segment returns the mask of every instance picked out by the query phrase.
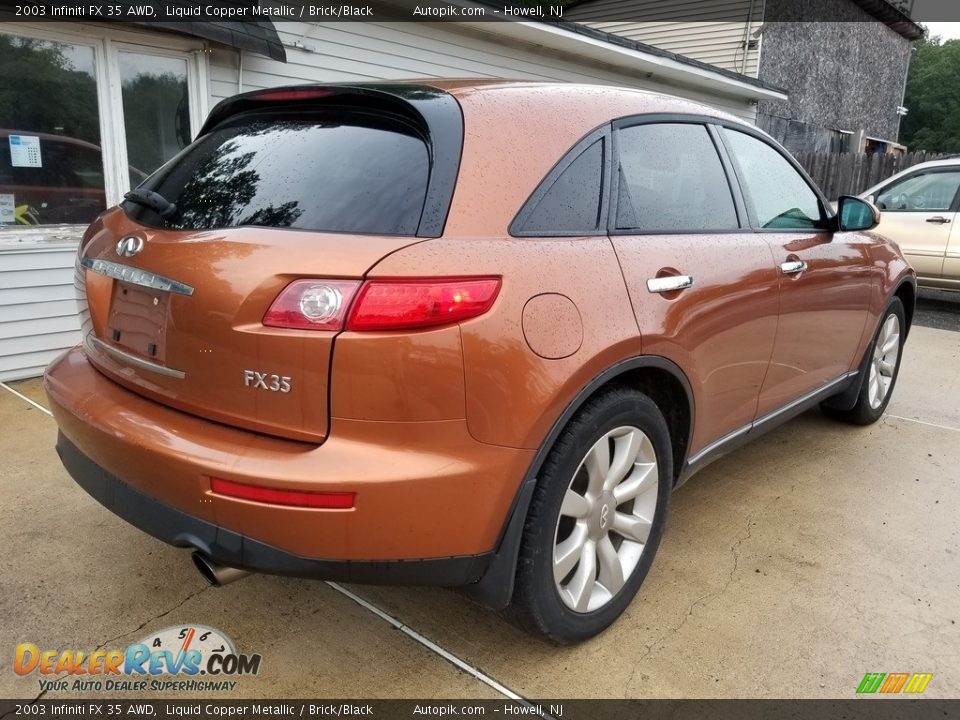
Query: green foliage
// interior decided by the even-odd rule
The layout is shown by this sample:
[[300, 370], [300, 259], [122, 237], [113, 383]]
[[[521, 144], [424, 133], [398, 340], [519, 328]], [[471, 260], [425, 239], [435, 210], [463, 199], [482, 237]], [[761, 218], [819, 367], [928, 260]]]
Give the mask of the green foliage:
[[[187, 85], [185, 78], [180, 78], [171, 73], [153, 74], [142, 72], [123, 84], [123, 107], [129, 164], [138, 170], [151, 173], [190, 142], [190, 134]], [[136, 186], [141, 181], [131, 174], [131, 186]]]
[[25, 132], [43, 132], [76, 138], [96, 144], [100, 143], [96, 82], [90, 74], [77, 70], [56, 44], [8, 36], [0, 34], [0, 128]]
[[960, 153], [960, 40], [941, 41], [935, 37], [919, 41], [915, 47], [908, 77], [904, 104], [909, 111], [902, 124], [900, 140], [912, 151], [924, 150], [931, 152]]

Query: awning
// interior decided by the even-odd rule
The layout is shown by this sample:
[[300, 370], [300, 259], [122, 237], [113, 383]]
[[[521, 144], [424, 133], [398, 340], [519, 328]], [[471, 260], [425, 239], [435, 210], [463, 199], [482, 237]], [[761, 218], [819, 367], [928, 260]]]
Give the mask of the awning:
[[[286, 62], [286, 55], [284, 47], [272, 22], [267, 21], [217, 22], [185, 21], [170, 22], [156, 21], [130, 23], [138, 26], [155, 30], [159, 29], [205, 39], [230, 46], [234, 48], [259, 54], [281, 62]], [[136, 0], [121, 0], [121, 4], [135, 5]]]

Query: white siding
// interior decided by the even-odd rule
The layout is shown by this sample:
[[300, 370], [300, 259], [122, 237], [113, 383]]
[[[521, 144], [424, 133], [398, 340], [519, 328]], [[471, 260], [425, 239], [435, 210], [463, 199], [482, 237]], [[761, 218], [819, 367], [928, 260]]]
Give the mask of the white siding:
[[758, 74], [759, 41], [751, 34], [762, 25], [764, 0], [674, 0], [667, 4], [659, 0], [594, 0], [590, 3], [571, 9], [564, 18], [601, 30], [679, 54], [729, 70], [754, 77]]
[[689, 57], [725, 69], [757, 78], [759, 53], [759, 41], [750, 34], [760, 25], [755, 25], [749, 33], [745, 22], [652, 22], [648, 23], [588, 22], [588, 26]]
[[[242, 91], [296, 83], [415, 78], [476, 77], [545, 80], [623, 85], [669, 93], [712, 105], [750, 121], [755, 119], [755, 107], [747, 100], [653, 81], [640, 73], [556, 54], [537, 46], [504, 41], [495, 35], [497, 25], [491, 22], [489, 29], [475, 25], [468, 28], [450, 23], [336, 23], [324, 25], [307, 23], [276, 23], [277, 28], [286, 47], [288, 62], [284, 64], [259, 56], [243, 54]], [[212, 103], [239, 92], [237, 53], [231, 50], [216, 50], [211, 54], [210, 75]]]
[[76, 250], [74, 245], [57, 243], [49, 246], [40, 245], [24, 248], [0, 247], [0, 382], [36, 376], [42, 373], [44, 367], [63, 350], [79, 342], [80, 334], [74, 297], [73, 279]]

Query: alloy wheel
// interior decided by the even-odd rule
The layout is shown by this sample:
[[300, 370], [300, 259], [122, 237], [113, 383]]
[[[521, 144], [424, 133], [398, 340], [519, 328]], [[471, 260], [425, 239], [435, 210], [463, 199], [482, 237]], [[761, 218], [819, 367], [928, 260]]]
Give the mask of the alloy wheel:
[[556, 528], [553, 551], [553, 569], [555, 586], [564, 604], [574, 612], [585, 613], [600, 609], [614, 598], [638, 565], [651, 532], [657, 505], [659, 474], [656, 455], [652, 442], [644, 432], [634, 426], [622, 426], [608, 432], [594, 444], [581, 461], [564, 495]]
[[894, 314], [890, 314], [885, 321], [878, 336], [874, 349], [868, 381], [868, 397], [870, 405], [873, 409], [879, 408], [887, 396], [894, 379], [900, 350], [900, 323], [898, 317]]

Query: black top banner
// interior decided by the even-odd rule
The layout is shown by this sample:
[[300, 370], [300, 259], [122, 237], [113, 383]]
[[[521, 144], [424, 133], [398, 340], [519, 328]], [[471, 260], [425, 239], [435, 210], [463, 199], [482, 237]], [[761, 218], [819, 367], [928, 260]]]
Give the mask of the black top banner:
[[350, 2], [339, 0], [143, 0], [27, 0], [21, 3], [2, 0], [0, 4], [0, 20], [12, 21], [181, 22], [211, 21], [244, 22], [275, 21], [354, 22], [360, 21], [465, 22], [504, 21], [647, 22], [787, 21], [794, 22], [884, 22], [904, 34], [920, 36], [919, 21], [960, 21], [960, 3], [953, 0], [926, 0], [908, 15], [904, 4], [882, 0], [768, 0], [764, 3], [716, 2], [708, 0], [518, 0], [511, 2], [488, 0], [378, 0]]

